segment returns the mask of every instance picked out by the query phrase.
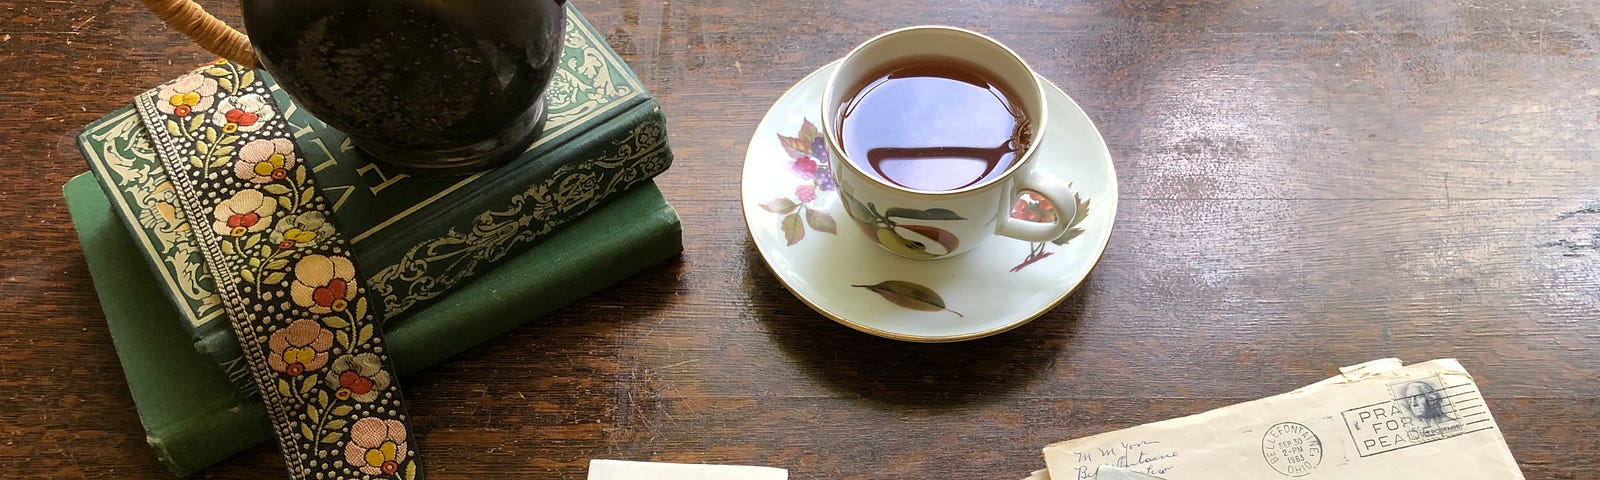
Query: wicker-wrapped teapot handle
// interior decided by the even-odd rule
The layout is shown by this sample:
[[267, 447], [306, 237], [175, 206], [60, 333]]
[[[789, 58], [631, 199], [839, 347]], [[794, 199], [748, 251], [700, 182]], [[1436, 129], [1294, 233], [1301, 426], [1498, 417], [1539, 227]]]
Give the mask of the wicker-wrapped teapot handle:
[[246, 36], [205, 11], [200, 5], [191, 0], [142, 0], [146, 7], [158, 16], [164, 23], [187, 36], [194, 42], [206, 50], [223, 58], [251, 68], [259, 68], [256, 55]]

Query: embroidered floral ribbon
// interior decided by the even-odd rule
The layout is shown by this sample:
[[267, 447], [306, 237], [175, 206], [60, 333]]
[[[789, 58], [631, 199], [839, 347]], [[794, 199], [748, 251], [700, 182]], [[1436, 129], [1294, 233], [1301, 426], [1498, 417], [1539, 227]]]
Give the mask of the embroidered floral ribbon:
[[330, 203], [315, 185], [289, 127], [254, 70], [220, 60], [137, 97], [135, 103], [192, 225], [195, 237], [263, 397], [293, 479], [360, 478], [421, 479], [402, 398], [387, 357], [378, 322], [350, 257], [349, 245], [332, 223]]

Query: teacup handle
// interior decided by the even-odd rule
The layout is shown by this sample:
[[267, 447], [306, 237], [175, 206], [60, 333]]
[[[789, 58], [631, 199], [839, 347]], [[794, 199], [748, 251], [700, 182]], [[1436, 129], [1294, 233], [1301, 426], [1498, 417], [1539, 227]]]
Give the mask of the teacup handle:
[[[1062, 236], [1072, 226], [1076, 214], [1075, 191], [1056, 175], [1041, 168], [1036, 168], [1018, 182], [1017, 190], [1012, 193], [1004, 207], [996, 234], [1025, 241], [1039, 243], [1052, 241]], [[1022, 191], [1032, 191], [1044, 197], [1055, 208], [1056, 218], [1053, 222], [1032, 222], [1011, 217], [1010, 210], [1020, 196]]]

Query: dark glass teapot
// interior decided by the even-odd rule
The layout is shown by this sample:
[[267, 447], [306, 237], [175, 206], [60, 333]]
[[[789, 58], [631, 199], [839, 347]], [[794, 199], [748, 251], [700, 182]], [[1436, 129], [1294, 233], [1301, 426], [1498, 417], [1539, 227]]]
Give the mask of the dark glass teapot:
[[543, 95], [559, 62], [566, 20], [563, 0], [241, 0], [248, 39], [210, 16], [190, 0], [143, 0], [152, 11], [212, 52], [241, 64], [264, 67], [299, 106], [350, 137], [354, 144], [378, 161], [417, 173], [446, 175], [481, 171], [513, 159], [537, 138], [547, 115]]

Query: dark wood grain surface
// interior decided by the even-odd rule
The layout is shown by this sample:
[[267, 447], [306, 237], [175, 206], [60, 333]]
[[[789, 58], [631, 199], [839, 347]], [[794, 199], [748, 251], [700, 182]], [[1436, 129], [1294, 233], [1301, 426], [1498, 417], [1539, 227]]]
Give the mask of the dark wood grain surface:
[[[1600, 4], [1586, 0], [1082, 0], [861, 0], [822, 2], [604, 0], [578, 5], [664, 103], [677, 163], [659, 182], [684, 219], [685, 255], [453, 359], [405, 384], [432, 478], [582, 478], [590, 458], [755, 464], [787, 468], [796, 479], [1018, 478], [1043, 465], [1039, 449], [1047, 443], [1202, 411], [1297, 388], [1333, 374], [1340, 366], [1393, 355], [1409, 361], [1455, 356], [1474, 374], [1529, 479], [1600, 478], [1600, 68]], [[757, 120], [788, 85], [879, 31], [927, 22], [982, 30], [1007, 43], [1082, 104], [1103, 131], [1120, 175], [1121, 203], [1110, 247], [1084, 287], [1045, 317], [1004, 335], [965, 343], [926, 346], [879, 339], [834, 324], [797, 301], [766, 271], [746, 234], [737, 199], [739, 164]], [[165, 478], [139, 426], [58, 187], [85, 167], [72, 138], [83, 125], [210, 57], [127, 0], [0, 0], [0, 475], [9, 478]], [[201, 475], [218, 478], [274, 478], [283, 472], [278, 453], [265, 445]], [[222, 17], [237, 20], [236, 4], [208, 2]]]

